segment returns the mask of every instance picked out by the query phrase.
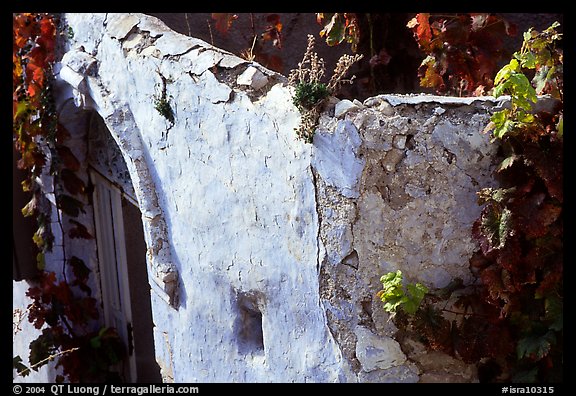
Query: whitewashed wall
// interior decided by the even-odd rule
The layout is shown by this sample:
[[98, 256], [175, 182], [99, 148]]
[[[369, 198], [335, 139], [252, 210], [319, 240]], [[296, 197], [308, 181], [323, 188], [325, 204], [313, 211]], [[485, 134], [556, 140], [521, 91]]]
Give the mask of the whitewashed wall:
[[[490, 184], [495, 152], [486, 135], [481, 134], [495, 100], [488, 98], [459, 99], [428, 96], [377, 96], [361, 103], [335, 100], [323, 115], [312, 146], [295, 138], [299, 119], [286, 78], [196, 39], [173, 32], [155, 18], [141, 14], [65, 14], [65, 20], [75, 33], [58, 69], [62, 88], [59, 98], [72, 120], [79, 109], [94, 110], [102, 117], [126, 161], [141, 211], [147, 244], [156, 354], [165, 382], [357, 382], [475, 381], [474, 370], [445, 356], [430, 355], [421, 349], [407, 355], [394, 338], [394, 328], [375, 296], [382, 273], [401, 268], [409, 281], [420, 281], [431, 287], [443, 287], [455, 276], [471, 281], [468, 260], [475, 247], [470, 237], [470, 226], [479, 213], [475, 191]], [[154, 100], [162, 94], [163, 80], [175, 118], [173, 125], [154, 108]], [[247, 319], [246, 314], [261, 314], [262, 340], [245, 335]]]

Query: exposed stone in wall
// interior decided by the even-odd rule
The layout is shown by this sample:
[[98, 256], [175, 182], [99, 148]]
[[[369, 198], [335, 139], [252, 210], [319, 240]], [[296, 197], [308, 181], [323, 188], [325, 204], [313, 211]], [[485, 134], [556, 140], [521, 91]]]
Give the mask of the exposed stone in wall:
[[[334, 111], [337, 116], [324, 115], [314, 139], [314, 156], [330, 153], [331, 167], [321, 163], [315, 167], [321, 237], [326, 253], [320, 275], [320, 294], [327, 311], [328, 323], [344, 353], [361, 377], [368, 381], [417, 381], [420, 374], [428, 373], [422, 378], [428, 381], [452, 380], [469, 381], [473, 379], [470, 367], [461, 364], [463, 374], [431, 375], [440, 368], [430, 366], [430, 360], [442, 367], [441, 359], [448, 359], [453, 366], [455, 360], [437, 353], [433, 360], [426, 354], [412, 356], [411, 360], [390, 357], [401, 353], [392, 338], [396, 332], [375, 295], [381, 288], [380, 277], [389, 271], [402, 270], [407, 281], [423, 283], [432, 289], [446, 286], [452, 279], [459, 277], [467, 283], [473, 281], [468, 261], [476, 247], [470, 232], [473, 221], [478, 217], [481, 209], [476, 203], [476, 193], [481, 187], [494, 185], [491, 173], [496, 159], [496, 145], [490, 144], [489, 137], [481, 132], [489, 118], [489, 110], [494, 104], [487, 100], [428, 97], [423, 95], [409, 96], [383, 96], [367, 99], [363, 104], [336, 105]], [[341, 175], [342, 169], [348, 169], [345, 180]], [[383, 366], [374, 362], [387, 362]]]
[[[142, 214], [147, 243], [156, 354], [165, 382], [381, 382], [474, 381], [474, 369], [442, 354], [430, 354], [419, 344], [394, 338], [397, 331], [376, 297], [382, 274], [401, 268], [408, 281], [419, 281], [432, 288], [443, 286], [456, 276], [471, 282], [467, 261], [475, 247], [470, 237], [470, 226], [481, 210], [476, 203], [476, 190], [492, 184], [491, 174], [496, 156], [487, 136], [480, 133], [488, 118], [493, 101], [422, 96], [379, 96], [363, 101], [338, 101], [322, 115], [313, 146], [297, 139], [295, 132], [300, 116], [284, 77], [199, 40], [177, 34], [152, 17], [139, 14], [66, 14], [65, 19], [75, 33], [61, 65], [60, 79], [72, 88], [69, 97], [78, 108], [97, 111], [123, 155]], [[172, 121], [155, 109], [155, 101], [164, 96], [174, 113]]]

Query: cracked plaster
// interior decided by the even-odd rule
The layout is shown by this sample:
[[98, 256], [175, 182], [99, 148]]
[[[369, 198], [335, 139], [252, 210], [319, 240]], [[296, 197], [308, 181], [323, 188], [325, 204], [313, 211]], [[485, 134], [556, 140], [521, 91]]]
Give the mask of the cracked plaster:
[[[60, 78], [71, 86], [75, 105], [99, 112], [125, 158], [142, 212], [149, 250], [151, 279], [161, 287], [152, 297], [156, 353], [166, 381], [416, 382], [439, 371], [430, 363], [416, 365], [393, 338], [396, 330], [375, 297], [382, 274], [401, 268], [409, 281], [420, 281], [431, 287], [441, 287], [457, 276], [469, 282], [468, 259], [475, 248], [468, 231], [479, 213], [475, 193], [479, 187], [490, 186], [495, 152], [481, 131], [493, 106], [505, 105], [490, 98], [459, 99], [417, 95], [384, 95], [367, 99], [364, 103], [333, 100], [337, 110], [323, 113], [313, 146], [296, 140], [294, 130], [299, 119], [284, 77], [196, 39], [173, 33], [155, 18], [139, 14], [65, 14], [76, 35], [62, 62]], [[238, 347], [234, 331], [238, 295], [262, 295], [266, 297], [260, 305], [264, 352], [252, 354]], [[153, 108], [153, 98], [159, 96], [162, 75], [167, 80], [166, 95], [175, 114], [175, 123], [168, 134], [168, 122]], [[252, 66], [259, 78], [241, 78]], [[467, 381], [473, 380], [468, 367], [461, 367]], [[163, 293], [181, 298], [157, 298]]]

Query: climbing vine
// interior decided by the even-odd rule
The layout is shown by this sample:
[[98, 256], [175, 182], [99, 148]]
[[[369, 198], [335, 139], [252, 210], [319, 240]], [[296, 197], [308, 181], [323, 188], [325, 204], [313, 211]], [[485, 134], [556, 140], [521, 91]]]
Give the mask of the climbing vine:
[[[13, 358], [13, 365], [19, 375], [25, 376], [53, 360], [57, 361], [56, 367], [61, 367], [63, 376], [59, 375], [55, 381], [92, 382], [118, 378], [110, 368], [125, 356], [124, 347], [114, 328], [101, 327], [94, 330], [99, 318], [97, 303], [88, 284], [90, 270], [80, 258], [68, 255], [66, 249], [66, 238], [92, 239], [93, 237], [77, 218], [83, 211], [88, 187], [77, 174], [81, 166], [80, 162], [66, 144], [70, 135], [58, 121], [58, 116], [52, 95], [53, 67], [56, 55], [56, 39], [59, 34], [71, 35], [69, 30], [60, 28], [57, 18], [50, 14], [42, 13], [13, 13], [13, 144], [20, 156], [16, 166], [27, 171], [28, 176], [22, 183], [23, 190], [31, 193], [31, 199], [22, 210], [22, 215], [36, 218], [38, 226], [33, 239], [39, 250], [37, 265], [41, 271], [26, 294], [32, 300], [27, 309], [28, 321], [42, 333], [30, 343], [29, 366], [25, 365], [20, 355]], [[62, 234], [62, 268], [60, 274], [45, 269], [44, 256], [53, 251], [55, 238], [52, 229], [52, 204], [48, 199], [48, 195], [54, 195], [56, 223]], [[46, 177], [51, 177], [53, 190], [49, 192], [46, 183]], [[64, 221], [68, 220], [67, 234], [64, 225]]]
[[439, 94], [457, 95], [458, 96], [483, 95], [491, 89], [494, 83], [492, 79], [503, 55], [503, 37], [516, 35], [516, 27], [500, 16], [484, 13], [441, 15], [425, 13], [419, 13], [407, 23], [407, 27], [411, 29], [420, 49], [426, 55], [417, 71], [421, 87], [432, 88]]
[[[541, 33], [531, 29], [525, 33], [522, 49], [513, 55], [513, 59], [498, 72], [494, 80], [494, 96], [510, 94], [510, 107], [494, 113], [484, 132], [492, 134], [492, 142], [498, 145], [503, 158], [495, 172], [500, 188], [483, 188], [478, 193], [478, 202], [483, 208], [471, 231], [473, 238], [478, 241], [479, 249], [470, 259], [470, 266], [479, 283], [467, 286], [457, 279], [444, 289], [427, 292], [416, 309], [395, 311], [395, 302], [415, 302], [400, 286], [401, 279], [393, 273], [383, 276], [383, 290], [378, 294], [386, 304], [384, 308], [397, 314], [395, 320], [410, 334], [425, 342], [431, 349], [443, 351], [468, 363], [477, 363], [480, 380], [484, 382], [506, 381], [519, 382], [561, 382], [563, 362], [563, 78], [563, 56], [557, 22]], [[535, 111], [533, 106], [539, 95], [545, 94], [556, 101], [546, 110]], [[396, 293], [386, 293], [392, 283]]]

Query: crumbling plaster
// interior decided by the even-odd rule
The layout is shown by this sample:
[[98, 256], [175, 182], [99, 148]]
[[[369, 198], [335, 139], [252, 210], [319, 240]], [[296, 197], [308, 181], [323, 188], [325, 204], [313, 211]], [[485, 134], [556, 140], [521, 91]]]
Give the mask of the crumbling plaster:
[[[75, 34], [59, 67], [59, 78], [71, 88], [62, 106], [94, 110], [101, 116], [125, 159], [141, 211], [147, 243], [156, 354], [165, 382], [357, 382], [474, 381], [474, 369], [445, 356], [431, 355], [419, 345], [402, 345], [393, 338], [396, 330], [375, 295], [381, 286], [379, 279], [385, 272], [401, 269], [409, 281], [420, 281], [433, 288], [445, 286], [454, 276], [472, 282], [467, 261], [475, 248], [469, 229], [479, 213], [475, 193], [479, 188], [491, 185], [495, 150], [482, 130], [493, 106], [502, 104], [491, 98], [442, 98], [422, 95], [404, 96], [381, 95], [362, 102], [333, 100], [321, 117], [313, 145], [298, 140], [294, 131], [301, 117], [294, 105], [286, 78], [197, 39], [174, 33], [156, 18], [140, 14], [65, 14], [65, 20]], [[163, 81], [175, 119], [173, 124], [156, 110], [153, 103], [162, 95]], [[262, 335], [247, 339], [245, 333], [255, 325]]]
[[[460, 363], [461, 375], [454, 375], [455, 360], [437, 353], [432, 361], [422, 347], [402, 346], [406, 350], [415, 351], [409, 362], [394, 338], [396, 329], [382, 308], [382, 303], [374, 294], [383, 287], [379, 280], [383, 274], [400, 269], [408, 282], [422, 282], [431, 289], [444, 287], [455, 278], [461, 278], [466, 284], [474, 281], [469, 268], [469, 259], [477, 247], [470, 235], [472, 224], [480, 213], [476, 193], [480, 188], [495, 185], [492, 173], [497, 158], [496, 147], [482, 131], [489, 120], [489, 110], [499, 104], [492, 98], [441, 98], [422, 95], [396, 96], [381, 95], [359, 103], [340, 101], [334, 107], [334, 116], [327, 112], [322, 116], [314, 140], [316, 162], [331, 162], [334, 166], [315, 167], [321, 240], [326, 251], [320, 275], [320, 294], [327, 311], [328, 322], [344, 353], [363, 382], [417, 382], [420, 376], [431, 381], [474, 381], [474, 369]], [[348, 179], [337, 178], [342, 169], [336, 165], [352, 154], [358, 167], [345, 173]], [[435, 360], [436, 366], [427, 363]]]

